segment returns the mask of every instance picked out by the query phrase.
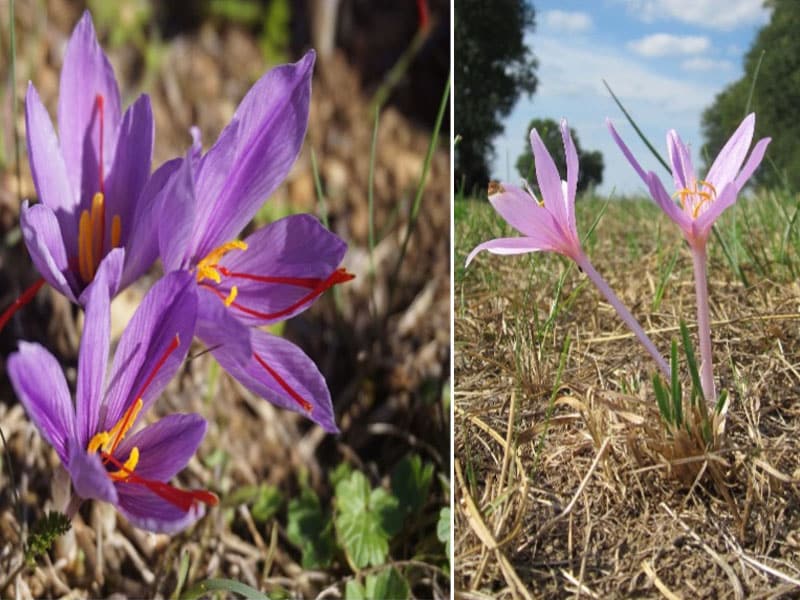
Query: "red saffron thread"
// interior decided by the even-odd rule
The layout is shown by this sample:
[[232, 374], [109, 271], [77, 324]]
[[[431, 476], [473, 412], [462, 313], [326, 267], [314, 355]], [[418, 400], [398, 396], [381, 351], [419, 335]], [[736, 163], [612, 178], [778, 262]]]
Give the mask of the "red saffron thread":
[[252, 354], [256, 360], [275, 380], [306, 412], [311, 413], [313, 408], [310, 402], [306, 400], [296, 391], [272, 368], [256, 353]]
[[152, 382], [158, 372], [163, 366], [170, 354], [176, 350], [180, 343], [179, 335], [177, 334], [173, 337], [172, 341], [165, 351], [159, 359], [154, 368], [141, 388], [138, 394], [134, 395], [134, 401], [139, 398], [142, 398], [146, 390]]
[[23, 292], [0, 316], [0, 331], [2, 331], [6, 324], [17, 311], [17, 310], [31, 302], [41, 288], [45, 283], [45, 279], [41, 278]]

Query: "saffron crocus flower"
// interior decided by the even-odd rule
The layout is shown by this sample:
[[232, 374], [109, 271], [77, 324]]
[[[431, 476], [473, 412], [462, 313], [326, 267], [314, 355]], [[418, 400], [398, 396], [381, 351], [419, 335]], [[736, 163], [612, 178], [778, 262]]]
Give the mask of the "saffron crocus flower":
[[203, 438], [206, 428], [205, 420], [197, 414], [172, 414], [135, 432], [134, 427], [184, 360], [191, 342], [196, 318], [196, 300], [191, 277], [184, 273], [169, 274], [156, 283], [145, 297], [120, 339], [106, 384], [105, 378], [108, 359], [110, 323], [108, 273], [109, 261], [102, 261], [95, 276], [98, 282], [87, 290], [85, 325], [79, 353], [76, 400], [73, 406], [64, 376], [56, 359], [39, 344], [20, 342], [19, 351], [8, 358], [8, 372], [14, 389], [40, 433], [54, 448], [71, 478], [74, 494], [66, 513], [72, 516], [82, 500], [91, 498], [112, 503], [135, 526], [152, 531], [171, 532], [184, 528], [203, 515], [205, 504], [213, 505], [218, 501], [212, 493], [200, 490], [180, 490], [167, 482], [185, 466]]
[[236, 238], [266, 199], [284, 179], [299, 153], [307, 127], [312, 69], [315, 57], [312, 50], [296, 63], [274, 68], [257, 81], [238, 107], [232, 119], [210, 150], [202, 157], [198, 133], [186, 158], [165, 188], [159, 238], [160, 254], [166, 270], [186, 270], [195, 277], [199, 312], [196, 334], [211, 350], [218, 362], [248, 389], [282, 407], [305, 414], [328, 431], [337, 432], [327, 384], [314, 363], [294, 344], [256, 328], [286, 319], [304, 310], [329, 287], [353, 277], [338, 267], [347, 245], [310, 215], [292, 215], [258, 230], [243, 240]]
[[489, 200], [496, 211], [513, 227], [522, 233], [522, 237], [499, 238], [482, 243], [470, 252], [466, 261], [467, 266], [482, 249], [496, 254], [507, 255], [541, 251], [557, 252], [574, 260], [587, 275], [645, 347], [664, 374], [669, 374], [669, 366], [634, 317], [621, 302], [607, 283], [595, 269], [583, 251], [577, 231], [575, 216], [575, 200], [579, 168], [577, 153], [566, 121], [562, 119], [560, 127], [567, 161], [567, 180], [562, 182], [555, 164], [536, 130], [532, 130], [530, 135], [537, 180], [543, 199], [538, 200], [528, 188], [524, 190], [514, 185], [493, 183], [489, 187]]
[[159, 190], [176, 164], [168, 163], [148, 181], [153, 147], [154, 123], [149, 97], [143, 94], [122, 115], [119, 89], [110, 63], [98, 43], [88, 10], [78, 22], [67, 44], [61, 76], [58, 104], [58, 136], [34, 86], [29, 84], [26, 100], [26, 130], [29, 160], [34, 183], [41, 202], [33, 206], [23, 205], [20, 218], [22, 233], [32, 259], [42, 278], [74, 302], [80, 302], [81, 293], [93, 281], [103, 259], [115, 248], [125, 249], [121, 277], [110, 281], [112, 296], [146, 271], [157, 257], [156, 218], [152, 206]]
[[706, 244], [713, 224], [726, 209], [735, 203], [739, 193], [762, 161], [771, 138], [761, 138], [748, 155], [754, 132], [755, 116], [752, 112], [745, 118], [717, 156], [704, 179], [697, 179], [690, 152], [675, 130], [667, 132], [667, 144], [676, 191], [671, 197], [654, 171], [645, 172], [614, 128], [609, 119], [607, 123], [612, 136], [634, 169], [648, 187], [653, 198], [671, 220], [679, 226], [692, 251], [695, 280], [701, 360], [701, 381], [705, 398], [713, 405], [717, 401], [713, 375], [706, 265]]

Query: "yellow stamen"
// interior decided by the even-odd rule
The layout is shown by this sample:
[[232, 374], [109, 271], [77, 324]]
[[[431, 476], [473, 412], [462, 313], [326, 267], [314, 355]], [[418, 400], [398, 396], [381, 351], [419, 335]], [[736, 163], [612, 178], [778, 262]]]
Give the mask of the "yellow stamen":
[[87, 452], [93, 453], [100, 449], [107, 453], [113, 453], [126, 434], [133, 425], [143, 405], [143, 400], [140, 398], [134, 402], [117, 422], [111, 430], [98, 433], [91, 439], [87, 447]]
[[112, 220], [111, 231], [111, 248], [116, 248], [120, 246], [121, 238], [121, 219], [119, 215], [115, 215]]
[[122, 468], [117, 471], [108, 474], [111, 479], [115, 481], [124, 481], [130, 477], [131, 472], [133, 472], [139, 460], [139, 452], [138, 447], [132, 447], [129, 457], [124, 464]]
[[96, 262], [92, 264], [92, 277], [95, 272], [103, 253], [105, 222], [104, 195], [99, 192], [94, 195], [92, 202], [91, 215], [91, 231], [92, 255]]
[[100, 432], [94, 436], [90, 441], [87, 447], [87, 451], [89, 454], [93, 454], [97, 452], [100, 447], [104, 447], [107, 445], [111, 438], [108, 432]]
[[79, 273], [84, 282], [89, 282], [92, 277], [90, 264], [91, 262], [91, 219], [88, 211], [84, 210], [81, 214], [79, 225], [78, 250], [79, 257]]
[[221, 283], [221, 275], [217, 267], [219, 262], [225, 254], [235, 249], [244, 251], [248, 247], [246, 243], [238, 240], [234, 240], [221, 245], [210, 252], [201, 260], [197, 263], [197, 281], [200, 282], [206, 279], [210, 279], [217, 283]]
[[[683, 188], [676, 191], [672, 197], [680, 197], [681, 208], [686, 211], [686, 202], [688, 197], [695, 196], [700, 199], [692, 208], [692, 218], [695, 219], [698, 217], [700, 209], [705, 203], [713, 201], [716, 197], [717, 193], [715, 187], [710, 183], [704, 180], [692, 181], [692, 187]], [[705, 191], [701, 188], [707, 188], [711, 191]]]
[[238, 287], [233, 285], [227, 297], [224, 301], [225, 307], [230, 307], [234, 301], [238, 294]]

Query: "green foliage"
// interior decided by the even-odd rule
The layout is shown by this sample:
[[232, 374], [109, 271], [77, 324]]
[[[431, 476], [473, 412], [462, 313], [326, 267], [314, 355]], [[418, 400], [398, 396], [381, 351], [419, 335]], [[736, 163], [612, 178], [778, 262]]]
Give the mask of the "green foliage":
[[460, 141], [455, 150], [455, 180], [463, 182], [467, 190], [487, 185], [489, 175], [488, 163], [492, 156], [491, 140], [502, 131], [502, 118], [509, 113], [522, 93], [533, 94], [537, 85], [536, 69], [538, 64], [525, 41], [525, 35], [533, 31], [535, 20], [534, 6], [525, 0], [500, 0], [493, 2], [478, 0], [456, 0], [454, 18], [454, 53], [460, 59], [455, 62], [455, 79], [457, 83], [454, 100], [454, 132], [460, 136]]
[[57, 511], [50, 511], [42, 518], [37, 521], [33, 526], [27, 540], [25, 551], [25, 562], [31, 567], [35, 566], [36, 560], [47, 552], [57, 538], [66, 533], [71, 527], [71, 522], [67, 516]]
[[404, 457], [392, 471], [391, 484], [392, 492], [399, 502], [399, 509], [404, 519], [418, 512], [427, 501], [434, 470], [432, 464], [423, 464], [421, 458], [417, 455]]
[[440, 512], [439, 519], [437, 523], [437, 539], [445, 545], [445, 551], [449, 560], [451, 552], [451, 528], [450, 519], [451, 521], [450, 507], [443, 507]]
[[257, 590], [247, 585], [235, 580], [220, 578], [212, 578], [201, 582], [185, 592], [181, 599], [184, 600], [195, 600], [199, 598], [205, 598], [209, 597], [209, 592], [228, 592], [250, 600], [270, 600], [268, 596]]
[[407, 581], [395, 568], [391, 567], [382, 570], [375, 574], [368, 575], [363, 586], [356, 580], [351, 580], [346, 583], [345, 596], [346, 600], [378, 600], [382, 599], [401, 600], [410, 598], [410, 589]]
[[267, 521], [274, 516], [280, 509], [283, 503], [283, 497], [278, 487], [265, 483], [258, 485], [248, 485], [239, 487], [226, 497], [223, 501], [223, 505], [230, 507], [234, 507], [242, 504], [246, 504], [251, 507], [251, 514], [256, 522], [263, 523]]
[[266, 61], [270, 64], [277, 64], [287, 62], [289, 57], [291, 5], [289, 0], [270, 0], [266, 2], [259, 0], [208, 0], [207, 11], [212, 16], [250, 27], [256, 30], [259, 47]]
[[[749, 105], [757, 114], [755, 139], [765, 136], [772, 137], [766, 160], [774, 165], [764, 164], [755, 173], [754, 182], [766, 186], [782, 186], [786, 184], [793, 190], [800, 190], [800, 123], [796, 117], [797, 109], [800, 104], [800, 36], [796, 35], [800, 28], [800, 4], [794, 0], [768, 0], [772, 10], [771, 21], [762, 28], [745, 56], [743, 77], [719, 93], [712, 104], [703, 114], [702, 125], [705, 142], [704, 154], [712, 160], [741, 121]], [[753, 88], [752, 85], [757, 71], [758, 77]], [[748, 101], [752, 86], [752, 102]]]
[[287, 528], [287, 536], [290, 542], [300, 547], [302, 554], [302, 567], [308, 569], [325, 568], [330, 564], [333, 554], [334, 541], [330, 517], [323, 512], [319, 499], [314, 491], [305, 485], [299, 498], [291, 500], [288, 507]]
[[[562, 179], [566, 179], [566, 159], [559, 124], [551, 119], [533, 119], [525, 130], [523, 152], [517, 160], [516, 167], [521, 177], [529, 181], [531, 186], [537, 193], [534, 161], [529, 139], [529, 134], [535, 128], [554, 161]], [[603, 180], [604, 161], [601, 151], [584, 151], [581, 147], [576, 131], [569, 127], [578, 157], [580, 167], [577, 185], [577, 192], [581, 193], [589, 188], [601, 184]]]
[[369, 481], [363, 473], [356, 471], [336, 486], [336, 528], [338, 536], [350, 561], [358, 569], [371, 565], [376, 566], [383, 564], [388, 556], [390, 538], [399, 530], [401, 523], [398, 499], [381, 487], [370, 489]]

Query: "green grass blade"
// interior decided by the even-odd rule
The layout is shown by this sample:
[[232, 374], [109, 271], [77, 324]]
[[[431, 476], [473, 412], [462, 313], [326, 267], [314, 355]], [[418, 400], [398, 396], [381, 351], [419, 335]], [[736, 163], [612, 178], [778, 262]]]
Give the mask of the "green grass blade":
[[679, 376], [678, 345], [676, 340], [673, 339], [671, 346], [671, 384], [672, 404], [673, 414], [675, 418], [675, 425], [680, 426], [683, 422], [682, 399], [682, 388]]
[[754, 72], [749, 91], [748, 96], [743, 115], [743, 118], [747, 116], [751, 111], [752, 101], [756, 84], [762, 63], [766, 50], [762, 50], [757, 64]]
[[640, 138], [645, 144], [650, 151], [667, 171], [672, 174], [671, 168], [658, 152], [641, 130], [615, 94], [607, 82], [603, 79], [603, 83], [617, 105], [623, 113]]
[[693, 397], [697, 394], [703, 401], [705, 405], [705, 400], [695, 354], [692, 345], [688, 330], [684, 321], [680, 320], [680, 326], [681, 336], [684, 349], [693, 384]]
[[313, 148], [310, 150], [312, 171], [318, 202], [318, 211], [320, 220], [325, 227], [329, 230], [329, 223], [327, 205], [323, 191], [315, 152]]
[[653, 311], [658, 311], [663, 298], [666, 288], [667, 281], [672, 273], [676, 264], [680, 251], [680, 246], [677, 246], [672, 256], [664, 271], [661, 274], [652, 306]]
[[664, 389], [659, 372], [655, 372], [652, 377], [653, 381], [653, 386], [656, 397], [658, 408], [663, 420], [668, 424], [673, 424], [668, 392]]
[[215, 592], [215, 591], [232, 593], [250, 600], [270, 600], [269, 596], [245, 584], [234, 580], [221, 578], [212, 578], [199, 583], [186, 591], [181, 600], [195, 600], [202, 597], [208, 597], [209, 592]]

